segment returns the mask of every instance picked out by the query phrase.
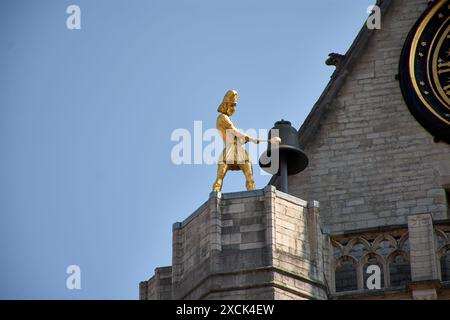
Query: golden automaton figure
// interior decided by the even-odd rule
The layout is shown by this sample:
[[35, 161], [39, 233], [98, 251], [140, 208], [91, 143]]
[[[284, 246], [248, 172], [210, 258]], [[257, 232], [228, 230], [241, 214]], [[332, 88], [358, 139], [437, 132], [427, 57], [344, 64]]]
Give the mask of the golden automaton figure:
[[[230, 118], [234, 114], [238, 98], [238, 93], [234, 90], [229, 90], [225, 95], [222, 102], [219, 106], [217, 111], [220, 113], [216, 121], [216, 126], [224, 142], [225, 146], [219, 157], [217, 173], [217, 178], [213, 185], [213, 192], [221, 192], [223, 180], [228, 170], [240, 170], [244, 173], [246, 180], [246, 190], [254, 190], [254, 181], [252, 165], [247, 151], [245, 148], [245, 143], [250, 142], [257, 143], [268, 140], [254, 139], [239, 131]], [[271, 142], [278, 143], [282, 141], [278, 138]]]

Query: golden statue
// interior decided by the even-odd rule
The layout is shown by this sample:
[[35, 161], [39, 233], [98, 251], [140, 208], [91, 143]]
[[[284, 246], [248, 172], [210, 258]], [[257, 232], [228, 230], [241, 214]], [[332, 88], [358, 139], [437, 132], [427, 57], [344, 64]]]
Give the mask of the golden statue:
[[[239, 131], [231, 120], [230, 117], [234, 114], [238, 98], [238, 93], [234, 90], [229, 90], [225, 95], [222, 102], [219, 106], [217, 111], [220, 113], [216, 121], [216, 126], [224, 142], [225, 146], [219, 157], [217, 173], [217, 178], [213, 185], [213, 192], [221, 192], [223, 180], [228, 170], [242, 170], [246, 179], [246, 190], [254, 190], [254, 182], [252, 166], [248, 153], [244, 145], [250, 141], [257, 144], [268, 140], [254, 139]], [[278, 137], [271, 140], [272, 143], [280, 143], [281, 141]]]

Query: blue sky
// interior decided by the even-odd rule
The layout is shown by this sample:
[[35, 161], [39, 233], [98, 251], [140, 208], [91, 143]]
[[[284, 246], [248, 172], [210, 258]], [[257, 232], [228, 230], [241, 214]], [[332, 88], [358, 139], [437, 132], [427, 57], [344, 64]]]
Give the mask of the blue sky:
[[[138, 282], [152, 277], [154, 268], [171, 264], [171, 232], [173, 223], [184, 219], [207, 199], [216, 173], [216, 165], [173, 165], [170, 153], [175, 144], [170, 138], [174, 129], [183, 128], [193, 132], [194, 120], [203, 121], [203, 129], [214, 128], [218, 105], [227, 89], [237, 89], [241, 96], [233, 120], [241, 128], [270, 128], [280, 118], [289, 119], [296, 128], [300, 126], [329, 80], [333, 68], [324, 64], [329, 52], [345, 53], [367, 17], [366, 9], [374, 0], [269, 1], [265, 0], [156, 0], [38, 1], [2, 0], [0, 7], [0, 299], [138, 299]], [[81, 290], [67, 290], [66, 285], [66, 267], [73, 264], [81, 267]], [[225, 179], [223, 192], [244, 190], [245, 180], [241, 172], [230, 172]], [[66, 9], [71, 3], [81, 7], [81, 30], [68, 30]], [[256, 189], [263, 188], [270, 179], [255, 168]]]

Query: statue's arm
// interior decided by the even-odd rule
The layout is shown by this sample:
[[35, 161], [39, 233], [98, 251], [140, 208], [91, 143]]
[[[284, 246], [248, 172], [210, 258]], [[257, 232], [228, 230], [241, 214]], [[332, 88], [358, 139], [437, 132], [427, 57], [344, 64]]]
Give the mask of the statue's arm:
[[260, 139], [255, 139], [247, 135], [239, 130], [233, 125], [233, 127], [228, 130], [231, 130], [232, 134], [237, 137], [241, 139], [244, 139], [245, 143], [249, 142], [249, 141], [259, 145]]
[[260, 139], [255, 139], [249, 136], [237, 129], [233, 122], [231, 121], [229, 117], [225, 116], [223, 116], [221, 120], [225, 123], [225, 127], [227, 131], [228, 133], [228, 131], [234, 136], [244, 140], [246, 144], [248, 141], [258, 144], [260, 141]]

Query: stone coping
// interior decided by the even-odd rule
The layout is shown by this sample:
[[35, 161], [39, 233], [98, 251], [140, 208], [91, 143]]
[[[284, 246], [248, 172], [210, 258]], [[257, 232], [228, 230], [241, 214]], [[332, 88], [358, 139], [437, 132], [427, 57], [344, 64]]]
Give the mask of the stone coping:
[[[296, 274], [281, 267], [277, 266], [264, 266], [250, 269], [242, 269], [234, 271], [212, 273], [207, 275], [200, 280], [190, 289], [183, 294], [183, 297], [180, 298], [181, 300], [193, 292], [200, 287], [210, 279], [218, 277], [223, 277], [236, 275], [255, 274], [265, 272], [280, 273], [294, 278], [303, 282], [307, 283], [312, 286], [315, 286], [327, 292], [327, 288], [326, 284], [320, 281], [312, 279], [306, 276], [302, 275]], [[227, 291], [234, 290], [237, 288], [224, 288], [220, 291]], [[270, 282], [269, 285], [274, 286], [277, 284], [274, 282]], [[298, 292], [302, 290], [296, 290], [295, 293], [300, 293]], [[243, 287], [239, 287], [239, 289], [246, 289]], [[288, 287], [283, 287], [284, 290]], [[203, 295], [206, 295], [210, 292], [208, 292]]]
[[216, 197], [224, 200], [237, 199], [243, 198], [256, 197], [263, 196], [264, 194], [264, 189], [257, 189], [259, 190], [247, 191], [236, 192], [224, 193], [217, 193], [213, 192], [210, 194], [210, 198], [213, 196], [218, 196]]
[[[308, 202], [299, 198], [296, 197], [283, 192], [278, 190], [276, 190], [276, 196], [281, 199], [285, 200], [292, 203], [306, 208], [307, 206], [308, 208]], [[316, 200], [315, 202], [317, 205], [318, 207], [318, 203]]]
[[196, 217], [202, 213], [207, 207], [210, 200], [215, 198], [223, 200], [240, 199], [245, 198], [260, 197], [265, 195], [265, 193], [272, 192], [276, 193], [276, 196], [279, 198], [300, 206], [310, 208], [319, 208], [319, 201], [312, 201], [308, 202], [283, 192], [276, 190], [275, 186], [267, 185], [264, 189], [260, 189], [249, 191], [232, 192], [228, 193], [214, 192], [209, 193], [209, 199], [206, 201], [190, 215], [186, 219], [181, 222], [175, 222], [172, 226], [172, 231], [180, 229], [184, 227]]
[[336, 299], [337, 298], [349, 299], [361, 297], [366, 297], [384, 295], [388, 294], [403, 293], [409, 293], [413, 288], [421, 285], [425, 286], [429, 286], [442, 288], [446, 289], [450, 288], [450, 281], [441, 281], [437, 279], [432, 280], [418, 281], [411, 281], [406, 284], [402, 286], [391, 287], [371, 290], [367, 289], [360, 290], [348, 291], [339, 292], [331, 294], [331, 297]]
[[351, 299], [360, 297], [364, 297], [377, 296], [389, 294], [406, 293], [408, 293], [406, 285], [402, 285], [404, 286], [391, 287], [379, 289], [375, 289], [371, 290], [367, 289], [348, 291], [339, 292], [333, 293], [331, 295], [331, 299]]
[[330, 236], [335, 237], [343, 237], [356, 236], [360, 234], [369, 233], [383, 233], [388, 231], [399, 230], [408, 230], [408, 228], [407, 224], [399, 224], [397, 225], [389, 225], [357, 229], [344, 231], [332, 233]]
[[172, 229], [173, 231], [179, 229], [180, 229], [185, 226], [190, 222], [196, 217], [202, 213], [207, 207], [209, 202], [209, 200], [207, 200], [189, 216], [184, 221], [180, 222], [175, 222], [172, 227]]

